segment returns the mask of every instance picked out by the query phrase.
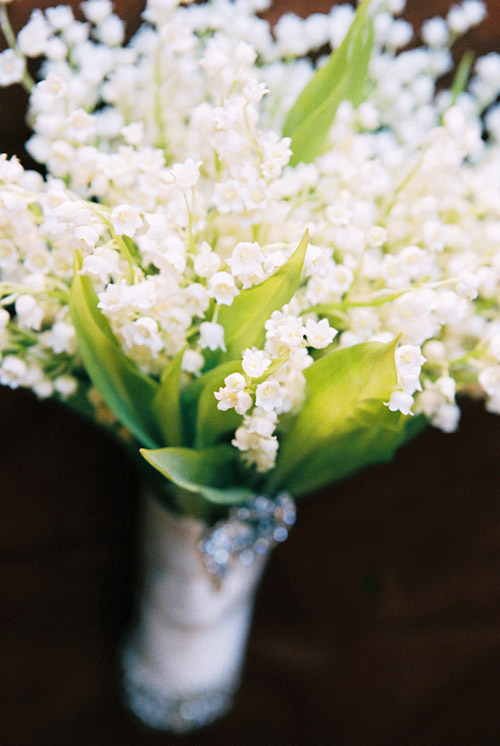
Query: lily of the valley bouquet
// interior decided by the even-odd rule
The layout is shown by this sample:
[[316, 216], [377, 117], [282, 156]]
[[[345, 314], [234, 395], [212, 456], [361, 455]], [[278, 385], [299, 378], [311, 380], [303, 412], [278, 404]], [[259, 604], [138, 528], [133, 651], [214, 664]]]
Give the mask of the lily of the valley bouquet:
[[[500, 412], [500, 107], [494, 103], [500, 91], [500, 55], [461, 59], [449, 90], [436, 85], [452, 68], [450, 44], [485, 16], [480, 0], [468, 0], [422, 25], [420, 46], [412, 47], [412, 26], [394, 16], [404, 9], [404, 0], [363, 0], [356, 11], [345, 4], [302, 20], [288, 13], [272, 28], [256, 14], [266, 8], [266, 0], [222, 0], [187, 6], [172, 0], [148, 0], [141, 30], [125, 45], [123, 24], [107, 0], [89, 0], [79, 5], [86, 20], [76, 20], [68, 6], [36, 11], [15, 39], [4, 0], [0, 5], [2, 27], [10, 48], [0, 54], [0, 84], [21, 83], [30, 91], [28, 117], [33, 133], [25, 147], [47, 174], [24, 170], [16, 157], [0, 161], [0, 383], [31, 388], [40, 397], [53, 396], [111, 428], [145, 457], [157, 491], [176, 514], [201, 519], [214, 529], [198, 541], [210, 572], [226, 583], [223, 570], [236, 553], [247, 570], [274, 541], [283, 541], [293, 520], [292, 499], [373, 463], [386, 460], [423, 422], [453, 432], [461, 416], [455, 395], [466, 392], [484, 397], [489, 411]], [[135, 709], [149, 722], [163, 723], [161, 716], [145, 712], [138, 689], [152, 685], [142, 659], [143, 672], [135, 679]], [[203, 721], [207, 697], [182, 713], [173, 728]], [[28, 58], [44, 58], [33, 80]], [[163, 710], [172, 704], [164, 692]]]

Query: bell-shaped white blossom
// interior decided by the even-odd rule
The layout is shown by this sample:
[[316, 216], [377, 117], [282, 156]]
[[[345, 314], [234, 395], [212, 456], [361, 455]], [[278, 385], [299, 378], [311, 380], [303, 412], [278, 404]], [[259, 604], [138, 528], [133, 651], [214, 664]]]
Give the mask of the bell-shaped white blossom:
[[22, 81], [26, 67], [25, 59], [20, 55], [10, 48], [0, 53], [0, 86], [5, 87]]
[[264, 375], [264, 374], [271, 364], [271, 359], [267, 356], [265, 352], [256, 348], [251, 349], [247, 348], [242, 352], [242, 367], [245, 374], [251, 378], [259, 378]]

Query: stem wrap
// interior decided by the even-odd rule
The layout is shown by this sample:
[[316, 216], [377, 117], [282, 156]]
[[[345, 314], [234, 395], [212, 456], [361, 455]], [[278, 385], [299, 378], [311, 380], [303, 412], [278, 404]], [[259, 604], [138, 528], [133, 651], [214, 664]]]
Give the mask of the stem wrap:
[[206, 525], [202, 522], [191, 518], [175, 516], [149, 496], [146, 501], [144, 522], [142, 583], [138, 623], [130, 637], [123, 656], [125, 694], [128, 705], [141, 720], [152, 727], [183, 733], [209, 723], [230, 709], [233, 696], [238, 687], [253, 608], [255, 591], [265, 565], [266, 555], [258, 556], [250, 567], [235, 563], [219, 583], [214, 582], [203, 563], [198, 545]]

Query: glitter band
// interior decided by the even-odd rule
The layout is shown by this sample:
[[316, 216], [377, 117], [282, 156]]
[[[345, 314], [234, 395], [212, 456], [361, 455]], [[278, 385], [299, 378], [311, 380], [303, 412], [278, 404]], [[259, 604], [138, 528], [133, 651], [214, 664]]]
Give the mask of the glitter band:
[[124, 700], [132, 712], [151, 728], [178, 733], [187, 733], [207, 725], [228, 712], [231, 708], [235, 692], [239, 685], [238, 677], [224, 685], [208, 689], [174, 696], [165, 691], [161, 681], [156, 681], [147, 670], [142, 671], [140, 664], [129, 650], [124, 657]]
[[216, 580], [220, 581], [234, 562], [238, 561], [244, 565], [252, 565], [256, 556], [266, 554], [275, 544], [284, 542], [296, 518], [296, 506], [289, 493], [281, 492], [274, 499], [261, 495], [257, 495], [241, 505], [231, 508], [227, 519], [219, 521], [211, 527], [205, 530], [198, 544], [203, 560], [208, 571]]

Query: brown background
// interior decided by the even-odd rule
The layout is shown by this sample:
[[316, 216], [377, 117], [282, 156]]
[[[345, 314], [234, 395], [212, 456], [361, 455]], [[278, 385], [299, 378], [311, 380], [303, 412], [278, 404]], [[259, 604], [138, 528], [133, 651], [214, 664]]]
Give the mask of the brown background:
[[[203, 733], [181, 738], [144, 730], [119, 705], [117, 652], [132, 611], [137, 479], [119, 447], [95, 429], [54, 404], [36, 402], [27, 392], [0, 391], [0, 746], [302, 746], [308, 744], [344, 746], [494, 746], [500, 744], [500, 419], [484, 413], [479, 405], [466, 403], [459, 433], [449, 436], [430, 430], [401, 451], [392, 465], [373, 468], [334, 488], [312, 495], [299, 505], [299, 521], [287, 542], [274, 553], [259, 594], [243, 683], [232, 714]], [[461, 46], [499, 50], [500, 3], [490, 0], [490, 19]], [[3, 92], [0, 113], [3, 148], [16, 149], [20, 125], [19, 104]], [[452, 3], [409, 0], [408, 15], [415, 19], [441, 12]], [[292, 7], [302, 13], [327, 8], [329, 3], [277, 2], [273, 14]], [[19, 2], [10, 7], [21, 16], [32, 3]], [[140, 5], [132, 0], [117, 4], [122, 13]]]

